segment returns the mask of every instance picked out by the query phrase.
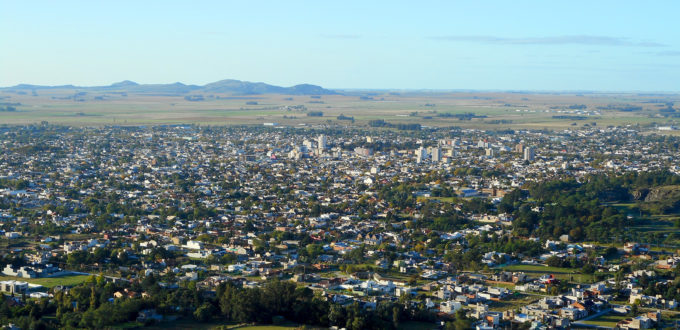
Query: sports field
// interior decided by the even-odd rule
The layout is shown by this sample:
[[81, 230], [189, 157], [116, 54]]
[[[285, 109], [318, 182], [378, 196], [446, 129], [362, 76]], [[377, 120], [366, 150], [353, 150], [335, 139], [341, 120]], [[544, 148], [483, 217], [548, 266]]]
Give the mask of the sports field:
[[22, 278], [10, 276], [0, 276], [0, 281], [14, 280], [19, 281], [28, 282], [28, 283], [41, 285], [48, 288], [51, 288], [58, 285], [69, 286], [77, 285], [86, 281], [90, 277], [87, 275], [69, 275], [65, 276], [45, 278]]

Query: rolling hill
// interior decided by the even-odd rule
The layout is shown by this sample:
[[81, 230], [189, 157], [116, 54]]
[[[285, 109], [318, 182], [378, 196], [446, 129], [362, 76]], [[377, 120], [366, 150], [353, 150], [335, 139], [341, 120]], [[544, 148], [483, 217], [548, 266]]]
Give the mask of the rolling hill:
[[62, 89], [83, 91], [100, 92], [112, 92], [146, 94], [165, 94], [170, 93], [174, 94], [203, 93], [224, 93], [246, 95], [269, 94], [308, 95], [331, 95], [339, 93], [332, 90], [325, 89], [317, 85], [305, 84], [301, 84], [290, 87], [284, 87], [272, 85], [260, 82], [250, 82], [231, 79], [226, 79], [201, 86], [197, 85], [188, 85], [178, 82], [170, 84], [139, 84], [135, 82], [127, 80], [119, 82], [106, 86], [92, 86], [88, 87], [71, 85], [53, 86], [49, 86], [22, 84], [10, 87], [0, 88], [0, 90], [14, 91], [29, 90]]

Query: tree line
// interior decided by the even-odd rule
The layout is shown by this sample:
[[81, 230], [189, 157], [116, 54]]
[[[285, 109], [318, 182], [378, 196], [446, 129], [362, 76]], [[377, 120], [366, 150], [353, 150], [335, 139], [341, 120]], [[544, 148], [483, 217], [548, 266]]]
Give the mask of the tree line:
[[[368, 328], [395, 329], [401, 322], [414, 321], [434, 322], [436, 316], [421, 303], [412, 303], [404, 296], [397, 300], [388, 300], [365, 303], [356, 301], [342, 305], [334, 302], [328, 296], [288, 281], [270, 281], [260, 287], [240, 287], [229, 281], [221, 284], [214, 290], [197, 287], [196, 282], [184, 282], [179, 288], [173, 289], [164, 288], [153, 275], [138, 281], [120, 284], [107, 281], [102, 276], [93, 276], [84, 283], [69, 289], [55, 290], [54, 299], [21, 300], [16, 297], [4, 296], [0, 305], [0, 321], [4, 324], [13, 323], [22, 328], [31, 329], [82, 328], [94, 329], [131, 322], [142, 322], [145, 326], [154, 323], [154, 319], [140, 318], [140, 311], [152, 310], [161, 315], [172, 315], [198, 322], [274, 323], [289, 322], [326, 327], [333, 325], [350, 329], [364, 329]], [[462, 313], [448, 327], [463, 329], [470, 325], [470, 320]], [[124, 292], [123, 297], [113, 299], [116, 292]]]

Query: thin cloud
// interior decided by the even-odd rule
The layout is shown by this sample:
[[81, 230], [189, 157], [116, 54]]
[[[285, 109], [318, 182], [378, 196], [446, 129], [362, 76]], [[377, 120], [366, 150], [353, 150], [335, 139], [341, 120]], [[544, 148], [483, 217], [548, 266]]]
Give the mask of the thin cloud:
[[361, 35], [351, 34], [325, 34], [320, 36], [323, 38], [330, 39], [357, 39], [361, 38]]
[[664, 51], [656, 53], [656, 55], [661, 56], [680, 56], [680, 51]]
[[450, 41], [471, 42], [491, 44], [516, 45], [567, 45], [571, 44], [582, 45], [615, 46], [642, 47], [666, 47], [667, 45], [655, 42], [645, 41], [636, 41], [626, 38], [603, 36], [577, 35], [556, 36], [548, 37], [512, 38], [490, 36], [470, 36], [450, 35], [448, 36], [441, 36], [431, 37], [430, 39], [442, 41]]

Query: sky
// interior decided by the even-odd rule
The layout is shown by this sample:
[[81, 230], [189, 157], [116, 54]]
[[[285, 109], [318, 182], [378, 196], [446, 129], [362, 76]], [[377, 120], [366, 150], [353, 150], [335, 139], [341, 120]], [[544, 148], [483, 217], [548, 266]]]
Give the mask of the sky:
[[204, 84], [224, 79], [255, 81], [285, 86], [308, 83], [330, 88], [365, 89], [451, 89], [506, 90], [680, 91], [680, 1], [558, 1], [396, 1], [325, 1], [226, 1], [137, 1], [63, 1], [0, 0], [0, 87], [24, 83], [46, 85], [74, 84], [82, 86], [105, 85], [124, 80], [146, 83], [167, 83]]

